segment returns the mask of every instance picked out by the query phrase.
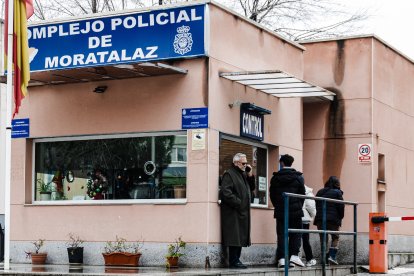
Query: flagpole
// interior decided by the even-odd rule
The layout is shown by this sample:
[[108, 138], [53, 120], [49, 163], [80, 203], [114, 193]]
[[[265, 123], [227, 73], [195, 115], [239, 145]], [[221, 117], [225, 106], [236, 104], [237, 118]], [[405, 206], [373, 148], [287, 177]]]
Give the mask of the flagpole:
[[5, 116], [6, 120], [5, 143], [5, 166], [3, 183], [5, 184], [5, 232], [4, 255], [4, 270], [10, 270], [10, 201], [11, 195], [10, 191], [11, 185], [11, 136], [12, 104], [12, 98], [13, 86], [12, 82], [13, 70], [13, 34], [14, 4], [14, 0], [9, 0], [8, 4], [8, 26], [7, 34], [8, 40], [7, 63], [7, 74], [6, 97], [6, 112]]

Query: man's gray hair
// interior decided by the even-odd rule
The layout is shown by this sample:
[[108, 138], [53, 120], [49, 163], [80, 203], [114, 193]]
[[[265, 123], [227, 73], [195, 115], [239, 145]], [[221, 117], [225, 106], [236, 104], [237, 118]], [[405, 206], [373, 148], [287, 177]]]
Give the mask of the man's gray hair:
[[233, 163], [240, 161], [241, 158], [243, 157], [247, 157], [246, 154], [240, 153], [236, 153], [233, 158]]

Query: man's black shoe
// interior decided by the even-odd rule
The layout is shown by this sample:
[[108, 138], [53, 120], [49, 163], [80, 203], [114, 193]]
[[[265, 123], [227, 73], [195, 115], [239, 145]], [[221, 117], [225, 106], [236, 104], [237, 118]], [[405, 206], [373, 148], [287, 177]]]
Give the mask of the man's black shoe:
[[236, 269], [247, 269], [247, 266], [240, 262], [237, 262], [237, 263], [230, 265], [229, 268]]

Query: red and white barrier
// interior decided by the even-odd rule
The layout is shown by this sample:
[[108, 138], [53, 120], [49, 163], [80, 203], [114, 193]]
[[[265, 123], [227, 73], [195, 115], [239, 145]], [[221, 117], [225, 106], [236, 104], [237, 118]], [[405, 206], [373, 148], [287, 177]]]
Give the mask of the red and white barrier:
[[404, 217], [386, 217], [384, 218], [386, 222], [387, 221], [403, 221], [414, 220], [414, 216], [408, 216]]

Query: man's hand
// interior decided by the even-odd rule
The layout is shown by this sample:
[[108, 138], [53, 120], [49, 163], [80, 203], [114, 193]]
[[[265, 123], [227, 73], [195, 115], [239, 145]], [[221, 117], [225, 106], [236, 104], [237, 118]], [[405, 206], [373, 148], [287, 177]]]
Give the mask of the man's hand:
[[252, 175], [253, 177], [253, 173], [252, 168], [250, 164], [247, 164], [246, 167], [247, 176], [251, 177]]

